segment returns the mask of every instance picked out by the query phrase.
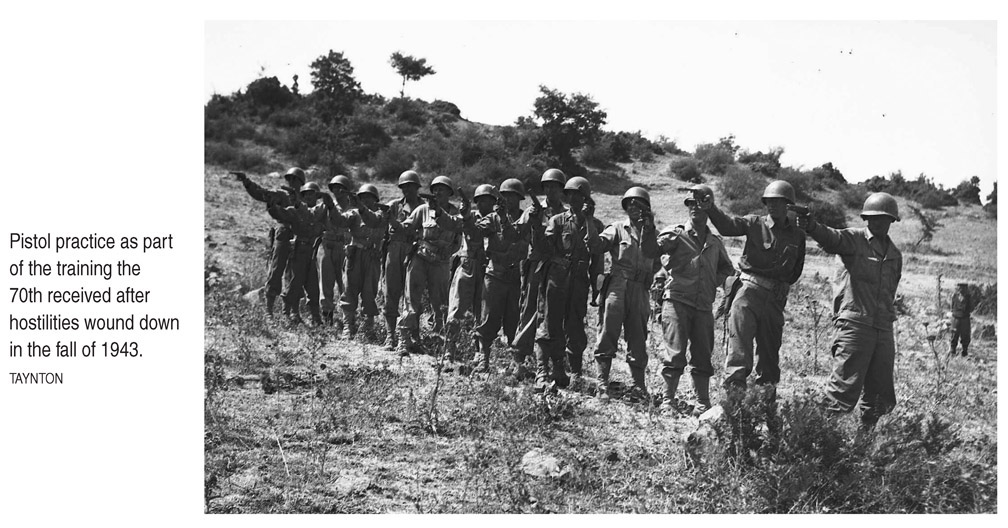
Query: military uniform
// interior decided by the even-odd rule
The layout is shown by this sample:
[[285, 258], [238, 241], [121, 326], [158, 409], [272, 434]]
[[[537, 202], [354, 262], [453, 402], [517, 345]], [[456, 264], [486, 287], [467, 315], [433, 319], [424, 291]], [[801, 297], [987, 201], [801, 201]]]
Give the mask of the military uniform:
[[[320, 286], [320, 305], [321, 311], [327, 323], [332, 323], [337, 301], [345, 291], [345, 283], [343, 278], [346, 256], [346, 246], [350, 241], [350, 232], [345, 226], [337, 226], [327, 218], [324, 224], [324, 230], [316, 257]], [[353, 209], [349, 207], [338, 206], [338, 213], [346, 213]]]
[[511, 345], [515, 355], [514, 360], [520, 364], [527, 357], [532, 355], [536, 334], [539, 324], [539, 297], [543, 281], [544, 262], [546, 255], [545, 223], [552, 217], [563, 213], [566, 209], [562, 202], [552, 204], [547, 201], [544, 210], [538, 214], [535, 207], [531, 205], [527, 207], [516, 224], [519, 234], [529, 242], [529, 253], [521, 268], [520, 316], [517, 330]]
[[501, 210], [489, 214], [489, 225], [490, 233], [487, 240], [487, 253], [489, 261], [484, 280], [483, 304], [480, 322], [475, 331], [481, 341], [481, 346], [488, 347], [503, 327], [505, 339], [510, 343], [514, 338], [519, 319], [519, 303], [521, 280], [521, 272], [520, 265], [527, 255], [528, 241], [520, 236], [514, 224], [520, 217], [520, 211], [513, 215]]
[[650, 307], [650, 290], [654, 269], [654, 258], [658, 256], [654, 226], [636, 226], [628, 220], [623, 220], [607, 226], [599, 236], [597, 244], [592, 248], [595, 253], [609, 252], [612, 262], [610, 274], [601, 293], [602, 297], [601, 319], [595, 352], [595, 360], [611, 363], [617, 350], [619, 337], [622, 331], [627, 345], [627, 359], [635, 386], [646, 392], [645, 381], [645, 371], [648, 361], [646, 345]]
[[962, 346], [962, 356], [967, 356], [968, 348], [971, 342], [971, 313], [974, 308], [973, 303], [968, 291], [964, 288], [957, 287], [951, 301], [952, 315], [952, 329], [950, 347], [950, 354], [955, 355], [959, 341], [961, 340]]
[[471, 211], [463, 215], [462, 244], [458, 254], [459, 261], [453, 275], [450, 291], [448, 314], [448, 322], [453, 323], [460, 322], [467, 311], [472, 313], [474, 320], [479, 321], [482, 306], [484, 274], [487, 264], [485, 245], [485, 239], [491, 233], [490, 214], [482, 215], [477, 211]]
[[316, 250], [315, 245], [322, 233], [328, 209], [324, 203], [309, 207], [300, 202], [296, 205], [283, 208], [272, 206], [269, 211], [278, 219], [289, 223], [294, 234], [291, 252], [287, 264], [289, 279], [285, 284], [281, 295], [284, 300], [285, 315], [291, 315], [299, 319], [299, 305], [302, 294], [306, 294], [308, 307], [314, 323], [321, 324], [319, 301], [319, 283], [316, 266], [313, 258]]
[[893, 325], [896, 317], [894, 304], [896, 291], [902, 273], [902, 254], [887, 235], [883, 241], [864, 228], [833, 229], [818, 223], [809, 233], [826, 252], [839, 255], [844, 267], [838, 272], [835, 283], [835, 319], [836, 333], [832, 347], [832, 354], [836, 362], [827, 391], [831, 410], [848, 413], [860, 401], [863, 421], [872, 423], [896, 405], [893, 375], [895, 356]]
[[[389, 222], [389, 228], [387, 236], [384, 269], [384, 292], [385, 302], [383, 312], [385, 316], [387, 333], [390, 337], [389, 344], [394, 347], [397, 321], [399, 314], [399, 305], [405, 288], [407, 266], [413, 249], [416, 236], [405, 229], [395, 227], [394, 222]], [[404, 197], [388, 202], [389, 209], [388, 217], [399, 223], [405, 222], [415, 207], [410, 205]], [[423, 203], [418, 200], [417, 206]]]
[[[270, 228], [268, 238], [270, 242], [270, 255], [267, 263], [265, 289], [268, 310], [272, 313], [273, 300], [282, 293], [285, 269], [291, 252], [293, 233], [290, 226], [286, 223], [278, 220], [276, 224]], [[243, 185], [250, 196], [257, 201], [264, 202], [268, 206], [285, 207], [292, 206], [294, 202], [290, 195], [281, 190], [269, 190], [248, 179], [241, 179]]]
[[790, 215], [778, 222], [768, 215], [763, 216], [749, 215], [742, 217], [729, 216], [713, 207], [708, 213], [710, 221], [722, 236], [746, 236], [746, 242], [739, 263], [740, 285], [730, 306], [729, 319], [729, 335], [730, 351], [726, 361], [726, 374], [725, 385], [745, 386], [746, 380], [753, 368], [754, 357], [753, 340], [755, 339], [755, 358], [756, 384], [776, 384], [780, 381], [779, 352], [782, 340], [785, 307], [790, 286], [798, 280], [804, 267], [805, 245], [805, 233], [799, 230]]
[[381, 259], [380, 254], [382, 241], [388, 228], [383, 216], [379, 216], [378, 221], [367, 222], [362, 216], [364, 205], [352, 211], [355, 215], [349, 220], [351, 241], [347, 248], [347, 259], [344, 278], [346, 288], [340, 300], [340, 306], [348, 334], [355, 330], [355, 319], [359, 301], [362, 306], [362, 311], [365, 317], [365, 329], [370, 331], [374, 316], [378, 314], [376, 299], [381, 271]]
[[445, 319], [450, 275], [450, 256], [459, 248], [462, 220], [457, 207], [451, 204], [443, 208], [444, 212], [435, 218], [435, 212], [425, 203], [415, 208], [403, 223], [403, 227], [419, 233], [416, 252], [408, 265], [405, 296], [406, 300], [406, 313], [399, 319], [398, 328], [418, 338], [420, 323], [419, 317], [422, 312], [422, 297], [425, 289], [428, 293], [430, 303], [435, 315], [435, 331], [440, 331], [443, 327]]

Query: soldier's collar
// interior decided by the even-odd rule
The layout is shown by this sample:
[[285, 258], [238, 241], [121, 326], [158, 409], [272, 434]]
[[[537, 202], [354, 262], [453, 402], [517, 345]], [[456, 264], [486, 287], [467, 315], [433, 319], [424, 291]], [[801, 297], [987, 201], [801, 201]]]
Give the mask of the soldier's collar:
[[[765, 218], [765, 222], [770, 229], [776, 227], [776, 223], [771, 215], [767, 214], [764, 218]], [[782, 227], [787, 227], [791, 226], [790, 217], [785, 214], [784, 219], [782, 223]]]

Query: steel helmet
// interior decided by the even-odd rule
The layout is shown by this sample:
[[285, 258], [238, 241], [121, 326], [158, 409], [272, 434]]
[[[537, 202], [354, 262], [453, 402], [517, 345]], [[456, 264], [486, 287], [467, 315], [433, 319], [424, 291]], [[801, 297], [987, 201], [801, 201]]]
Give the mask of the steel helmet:
[[550, 168], [544, 172], [542, 176], [540, 181], [544, 184], [547, 182], [555, 182], [564, 185], [567, 179], [566, 175], [560, 170], [554, 168]]
[[419, 186], [421, 183], [418, 173], [412, 170], [407, 170], [402, 173], [399, 177], [398, 182], [398, 186], [401, 187], [405, 184], [410, 183], [414, 183]]
[[487, 184], [482, 184], [477, 186], [474, 193], [473, 198], [474, 201], [482, 196], [487, 196], [492, 198], [496, 198], [494, 194], [494, 189], [493, 185]]
[[446, 176], [442, 175], [434, 178], [430, 185], [432, 191], [436, 185], [442, 185], [446, 186], [450, 190], [450, 194], [454, 194], [454, 187], [452, 182], [450, 178]]
[[334, 185], [338, 185], [342, 186], [346, 190], [350, 190], [352, 187], [352, 182], [348, 176], [342, 175], [337, 175], [331, 179], [328, 185], [331, 187]]
[[626, 210], [631, 199], [639, 199], [645, 202], [650, 208], [650, 196], [647, 190], [638, 186], [630, 188], [625, 192], [621, 201], [621, 204], [624, 210]]
[[286, 173], [284, 177], [287, 179], [293, 179], [297, 180], [301, 183], [304, 184], [306, 180], [306, 176], [304, 170], [298, 167], [291, 167]]
[[305, 183], [300, 189], [300, 192], [305, 193], [303, 192], [312, 191], [320, 193], [322, 191], [320, 187], [315, 181]]
[[864, 203], [861, 216], [874, 216], [883, 215], [891, 217], [895, 221], [900, 221], [898, 210], [898, 205], [894, 197], [887, 193], [883, 192], [876, 192], [868, 196]]
[[576, 176], [569, 179], [564, 186], [564, 191], [580, 191], [585, 197], [589, 197], [591, 194], [590, 184], [586, 178], [578, 176]]
[[795, 203], [795, 191], [792, 185], [786, 181], [782, 180], [774, 180], [765, 189], [761, 199], [774, 198], [781, 198], [785, 199], [791, 204]]
[[523, 199], [526, 192], [523, 184], [520, 180], [513, 178], [504, 180], [500, 187], [500, 192], [503, 193], [508, 192], [518, 194], [519, 199]]
[[367, 183], [360, 186], [359, 190], [357, 191], [357, 195], [368, 194], [372, 195], [376, 201], [379, 200], [379, 195], [378, 190], [376, 186], [372, 184]]

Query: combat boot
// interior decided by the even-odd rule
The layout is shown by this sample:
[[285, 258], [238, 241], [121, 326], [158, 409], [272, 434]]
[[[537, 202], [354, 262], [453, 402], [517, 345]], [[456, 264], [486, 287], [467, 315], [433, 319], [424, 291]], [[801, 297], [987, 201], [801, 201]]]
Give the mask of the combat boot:
[[608, 394], [610, 379], [611, 364], [612, 360], [607, 358], [597, 360], [598, 372], [598, 383], [596, 391], [596, 395], [599, 400], [604, 402], [609, 401], [609, 394]]
[[322, 314], [323, 323], [327, 326], [333, 326], [334, 322], [334, 316], [333, 311], [323, 311]]
[[358, 335], [363, 339], [368, 340], [374, 340], [374, 323], [373, 316], [366, 315], [358, 331]]
[[355, 317], [354, 313], [348, 310], [343, 311], [344, 317], [343, 315], [344, 326], [342, 334], [342, 338], [346, 340], [350, 340], [352, 339], [356, 329]]
[[277, 295], [273, 294], [266, 294], [266, 311], [271, 317], [274, 313], [274, 309], [277, 297]]
[[309, 310], [313, 324], [316, 326], [323, 326], [323, 321], [321, 315], [319, 306], [316, 304], [309, 304]]
[[474, 359], [474, 363], [473, 366], [474, 372], [479, 372], [486, 373], [490, 371], [489, 363], [491, 351], [489, 342], [479, 338], [476, 339], [478, 350], [478, 357]]
[[406, 357], [410, 355], [415, 347], [410, 330], [403, 328], [398, 329], [399, 337], [398, 344], [396, 351], [400, 357]]
[[645, 369], [638, 367], [631, 367], [630, 369], [633, 382], [633, 386], [628, 394], [628, 400], [632, 403], [646, 402], [649, 398], [649, 394], [646, 388], [645, 375]]
[[511, 347], [508, 350], [511, 359], [511, 363], [507, 369], [509, 374], [515, 377], [516, 381], [523, 381], [529, 377], [529, 371], [525, 365], [525, 356], [517, 348]]
[[386, 339], [384, 343], [384, 348], [387, 350], [392, 351], [396, 349], [398, 341], [397, 339], [396, 318], [392, 317], [386, 317]]
[[566, 371], [566, 366], [563, 355], [552, 357], [552, 378], [557, 387], [563, 389], [570, 388], [571, 380]]
[[665, 383], [665, 392], [660, 407], [660, 412], [678, 413], [679, 410], [676, 395], [681, 375], [677, 372], [661, 372]]
[[710, 380], [709, 376], [697, 373], [691, 373], [691, 375], [697, 397], [697, 402], [693, 410], [693, 415], [698, 417], [711, 408], [710, 394], [709, 392]]

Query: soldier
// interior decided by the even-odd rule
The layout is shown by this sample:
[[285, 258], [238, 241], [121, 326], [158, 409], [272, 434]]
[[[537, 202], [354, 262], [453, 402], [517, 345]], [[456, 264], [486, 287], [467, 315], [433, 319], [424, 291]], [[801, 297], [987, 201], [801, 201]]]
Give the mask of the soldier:
[[[272, 316], [276, 298], [281, 294], [286, 265], [290, 254], [292, 234], [290, 226], [283, 222], [279, 222], [269, 230], [270, 254], [267, 264], [266, 282], [264, 286], [265, 290], [267, 312]], [[283, 190], [279, 189], [267, 190], [249, 179], [243, 172], [234, 173], [252, 198], [265, 203], [269, 206], [275, 204], [280, 207], [286, 207], [294, 204], [289, 194]], [[289, 188], [297, 189], [304, 185], [306, 179], [304, 171], [297, 167], [291, 167], [284, 176]]]
[[[322, 324], [320, 312], [317, 270], [313, 258], [316, 248], [316, 243], [322, 232], [326, 215], [334, 206], [331, 196], [323, 192], [316, 182], [309, 182], [301, 187], [300, 192], [291, 190], [296, 205], [281, 207], [275, 203], [270, 206], [268, 210], [273, 217], [290, 225], [294, 235], [292, 247], [287, 266], [291, 277], [285, 284], [281, 295], [284, 301], [284, 315], [288, 317], [292, 324], [299, 324], [301, 320], [299, 304], [302, 294], [306, 295], [308, 308], [313, 321], [317, 326]], [[323, 197], [324, 202], [316, 205], [319, 194]]]
[[493, 185], [483, 184], [476, 187], [473, 199], [477, 207], [477, 211], [462, 211], [463, 224], [462, 231], [462, 245], [457, 255], [459, 261], [454, 271], [450, 289], [448, 316], [449, 359], [454, 360], [455, 345], [459, 337], [461, 326], [467, 312], [472, 313], [474, 320], [479, 321], [483, 296], [484, 274], [487, 263], [484, 245], [485, 238], [491, 234], [491, 216], [496, 199]]
[[961, 339], [962, 347], [962, 356], [966, 358], [971, 338], [971, 313], [975, 307], [970, 295], [967, 283], [959, 282], [957, 286], [952, 298], [952, 330], [949, 354], [955, 356], [957, 351], [957, 344]]
[[616, 353], [620, 334], [625, 330], [624, 338], [627, 344], [627, 359], [633, 381], [630, 400], [636, 402], [647, 398], [645, 371], [648, 360], [646, 345], [650, 308], [650, 287], [653, 277], [654, 259], [659, 255], [649, 193], [641, 187], [631, 187], [624, 195], [621, 202], [628, 218], [610, 225], [603, 230], [592, 250], [596, 253], [610, 252], [612, 264], [611, 270], [603, 285], [602, 318], [599, 329], [595, 353], [599, 376], [596, 396], [607, 401], [611, 366]]
[[[445, 324], [451, 256], [459, 247], [461, 230], [463, 221], [458, 208], [448, 201], [454, 193], [451, 180], [446, 176], [437, 176], [431, 183], [432, 198], [415, 208], [400, 226], [407, 231], [420, 233], [415, 253], [410, 260], [407, 270], [406, 293], [406, 312], [398, 322], [399, 338], [398, 348], [400, 355], [407, 355], [416, 350], [419, 339], [420, 316], [423, 310], [422, 299], [423, 291], [427, 291], [435, 318], [434, 331], [441, 332]], [[462, 210], [468, 210], [469, 202], [462, 196]]]
[[413, 249], [415, 234], [402, 229], [402, 224], [422, 202], [419, 196], [420, 182], [419, 174], [409, 169], [400, 175], [397, 183], [404, 197], [388, 202], [389, 230], [384, 244], [383, 259], [385, 304], [384, 311], [387, 334], [384, 346], [387, 350], [394, 350], [397, 345], [397, 319], [399, 315], [399, 304], [404, 290], [408, 261]]
[[764, 216], [748, 215], [741, 217], [730, 216], [719, 210], [713, 202], [713, 195], [702, 194], [696, 198], [709, 208], [708, 214], [710, 221], [722, 236], [746, 236], [746, 242], [739, 262], [740, 276], [730, 304], [729, 319], [729, 335], [730, 351], [726, 359], [726, 372], [725, 387], [737, 396], [746, 387], [746, 380], [753, 368], [754, 357], [753, 342], [755, 338], [755, 358], [756, 384], [770, 386], [769, 396], [773, 397], [780, 378], [779, 357], [784, 321], [784, 311], [790, 287], [800, 276], [804, 266], [805, 236], [788, 214], [786, 206], [795, 202], [794, 188], [786, 181], [779, 180], [769, 183], [761, 197], [768, 214]]
[[[345, 227], [338, 227], [326, 221], [316, 257], [320, 284], [320, 306], [324, 322], [328, 325], [336, 325], [338, 334], [342, 333], [343, 319], [334, 315], [336, 302], [345, 290], [343, 278], [343, 272], [345, 264], [345, 248], [350, 240], [349, 230]], [[341, 213], [347, 212], [353, 208], [349, 197], [352, 186], [351, 180], [343, 175], [336, 175], [329, 183], [328, 187], [335, 197], [337, 211]]]
[[811, 216], [798, 216], [798, 223], [826, 252], [839, 255], [844, 266], [836, 277], [834, 311], [836, 332], [832, 348], [835, 365], [826, 393], [829, 410], [849, 413], [860, 400], [862, 427], [871, 428], [881, 416], [895, 407], [894, 369], [895, 351], [893, 324], [896, 317], [894, 301], [902, 270], [902, 254], [888, 235], [892, 222], [900, 220], [896, 200], [888, 193], [878, 192], [867, 196], [861, 215], [867, 223], [867, 228], [834, 229], [816, 222]]
[[665, 383], [665, 392], [661, 406], [663, 411], [676, 412], [679, 408], [676, 393], [680, 378], [688, 363], [697, 399], [692, 412], [696, 417], [710, 408], [709, 379], [714, 374], [711, 358], [714, 345], [714, 326], [713, 305], [717, 287], [723, 285], [727, 277], [734, 275], [735, 270], [722, 242], [707, 226], [708, 215], [703, 203], [696, 196], [711, 196], [712, 192], [707, 185], [697, 185], [692, 188], [693, 195], [684, 201], [689, 213], [689, 222], [665, 230], [659, 235], [657, 243], [662, 256], [661, 263], [668, 277], [664, 284], [661, 322], [663, 333], [663, 345], [664, 359], [661, 373]]
[[385, 218], [378, 206], [379, 196], [377, 188], [371, 184], [363, 184], [357, 193], [358, 207], [352, 211], [356, 215], [348, 222], [352, 241], [347, 247], [347, 260], [344, 280], [347, 287], [340, 300], [340, 306], [345, 323], [343, 337], [349, 340], [357, 331], [355, 323], [358, 301], [362, 304], [364, 317], [359, 334], [370, 338], [373, 337], [373, 321], [378, 312], [376, 298], [381, 270], [380, 263], [380, 247], [387, 229]]
[[590, 247], [597, 244], [598, 233], [595, 223], [586, 215], [585, 204], [590, 198], [590, 184], [584, 177], [573, 177], [564, 185], [564, 193], [570, 210], [550, 218], [544, 231], [542, 283], [540, 289], [538, 318], [540, 323], [536, 333], [536, 390], [546, 390], [552, 383], [555, 387], [567, 388], [572, 380], [565, 371], [564, 358], [565, 348], [567, 362], [576, 382], [582, 377], [582, 360], [587, 341], [584, 325], [586, 314], [589, 289]]
[[520, 235], [529, 241], [529, 255], [522, 267], [521, 280], [520, 313], [519, 325], [510, 348], [516, 376], [520, 378], [525, 374], [523, 365], [526, 357], [532, 356], [535, 336], [539, 323], [538, 313], [539, 307], [539, 296], [546, 257], [545, 222], [554, 216], [563, 213], [566, 209], [563, 202], [564, 186], [566, 182], [566, 175], [558, 169], [549, 169], [542, 174], [540, 181], [545, 195], [545, 208], [536, 197], [530, 195], [531, 205], [526, 209], [516, 225]]
[[[490, 234], [488, 238], [486, 251], [490, 261], [485, 274], [483, 304], [480, 324], [475, 328], [481, 360], [480, 369], [489, 371], [490, 345], [503, 326], [504, 336], [509, 344], [514, 338], [518, 323], [521, 276], [520, 264], [526, 257], [528, 250], [528, 241], [520, 236], [515, 226], [522, 214], [520, 203], [526, 192], [522, 182], [514, 178], [503, 181], [500, 188], [502, 201], [490, 215]], [[524, 369], [523, 365], [512, 365], [513, 370]], [[520, 378], [525, 373], [515, 372]]]

